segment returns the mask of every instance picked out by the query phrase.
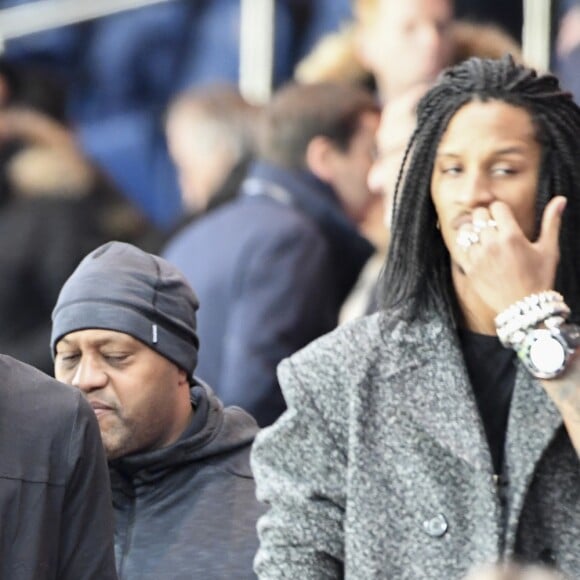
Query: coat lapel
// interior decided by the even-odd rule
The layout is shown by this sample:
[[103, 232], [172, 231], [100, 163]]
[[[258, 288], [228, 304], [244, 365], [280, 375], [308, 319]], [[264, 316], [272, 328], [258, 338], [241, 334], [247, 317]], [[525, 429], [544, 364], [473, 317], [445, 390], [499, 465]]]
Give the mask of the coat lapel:
[[400, 395], [398, 402], [408, 416], [443, 447], [478, 470], [493, 473], [491, 455], [482, 423], [455, 332], [447, 327], [436, 317], [423, 322], [417, 321], [397, 327], [390, 338], [400, 345], [400, 364], [390, 380], [395, 384]]

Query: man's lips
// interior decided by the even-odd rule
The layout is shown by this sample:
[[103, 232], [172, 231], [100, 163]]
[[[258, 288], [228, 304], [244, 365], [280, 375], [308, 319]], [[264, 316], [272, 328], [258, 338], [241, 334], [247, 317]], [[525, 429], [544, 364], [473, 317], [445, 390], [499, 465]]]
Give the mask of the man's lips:
[[456, 217], [451, 223], [453, 229], [458, 230], [464, 226], [468, 224], [473, 224], [473, 216], [469, 213], [465, 213]]
[[114, 408], [107, 404], [100, 401], [90, 401], [90, 404], [94, 411], [97, 416], [97, 417], [104, 414], [108, 412], [113, 412]]

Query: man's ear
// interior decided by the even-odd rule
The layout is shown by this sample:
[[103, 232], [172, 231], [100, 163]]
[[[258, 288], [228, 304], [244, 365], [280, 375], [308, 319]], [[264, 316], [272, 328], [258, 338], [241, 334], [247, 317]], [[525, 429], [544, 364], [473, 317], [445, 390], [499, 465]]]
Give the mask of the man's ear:
[[334, 175], [334, 160], [335, 148], [328, 138], [321, 136], [315, 136], [308, 144], [306, 151], [305, 159], [307, 167], [310, 171], [320, 179], [328, 183], [332, 183]]
[[178, 385], [181, 387], [185, 385], [189, 391], [189, 386], [190, 386], [188, 378], [188, 375], [186, 371], [180, 368], [178, 370]]

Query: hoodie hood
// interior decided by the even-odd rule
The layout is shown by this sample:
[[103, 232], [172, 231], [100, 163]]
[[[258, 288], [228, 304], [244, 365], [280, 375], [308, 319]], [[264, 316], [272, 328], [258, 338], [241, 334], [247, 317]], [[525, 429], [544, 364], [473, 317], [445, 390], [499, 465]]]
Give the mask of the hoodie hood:
[[[224, 408], [223, 404], [210, 387], [201, 380], [194, 378], [194, 383], [191, 389], [191, 399], [195, 412], [189, 427], [175, 443], [167, 447], [142, 453], [137, 453], [109, 462], [110, 469], [126, 477], [132, 478], [138, 475], [140, 480], [150, 482], [159, 478], [163, 478], [168, 471], [172, 471], [186, 464], [216, 462], [243, 447], [250, 446], [259, 430], [257, 423], [248, 413], [238, 407]], [[233, 460], [227, 463], [227, 469], [245, 477], [252, 477], [246, 462]]]

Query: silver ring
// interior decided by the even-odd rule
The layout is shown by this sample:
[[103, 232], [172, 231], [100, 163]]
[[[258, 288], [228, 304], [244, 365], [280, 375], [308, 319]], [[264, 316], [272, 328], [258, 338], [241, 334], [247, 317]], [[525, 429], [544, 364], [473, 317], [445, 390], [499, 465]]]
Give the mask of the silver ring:
[[497, 224], [495, 220], [491, 219], [485, 220], [478, 219], [473, 221], [473, 230], [477, 233], [485, 229], [493, 229], [497, 230]]
[[472, 230], [464, 228], [460, 230], [457, 236], [456, 241], [457, 245], [463, 250], [466, 251], [472, 246], [480, 242], [480, 238], [477, 231]]

